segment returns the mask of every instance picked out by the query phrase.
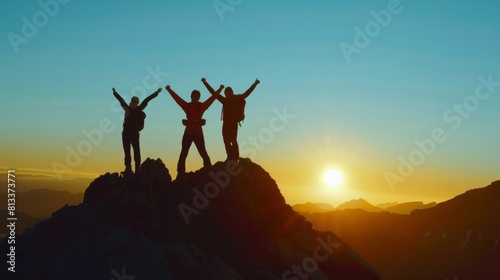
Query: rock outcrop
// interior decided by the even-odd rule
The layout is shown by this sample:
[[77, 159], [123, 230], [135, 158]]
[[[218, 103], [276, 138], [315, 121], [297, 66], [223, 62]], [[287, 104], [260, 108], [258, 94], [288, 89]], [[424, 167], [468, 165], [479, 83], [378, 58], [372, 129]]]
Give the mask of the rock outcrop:
[[[123, 177], [116, 173], [101, 175], [86, 190], [83, 203], [77, 206], [66, 206], [16, 239], [16, 266], [15, 279], [233, 279], [322, 279], [379, 279], [375, 272], [346, 244], [333, 233], [314, 231], [310, 223], [294, 211], [285, 201], [276, 183], [264, 169], [247, 159], [240, 160], [239, 164], [218, 162], [214, 166], [190, 173], [174, 181], [161, 161], [148, 159], [143, 163], [140, 173]], [[1, 279], [11, 279], [13, 273], [3, 270]], [[8, 244], [1, 242], [2, 253], [7, 250]], [[6, 262], [6, 254], [2, 254], [2, 262]]]

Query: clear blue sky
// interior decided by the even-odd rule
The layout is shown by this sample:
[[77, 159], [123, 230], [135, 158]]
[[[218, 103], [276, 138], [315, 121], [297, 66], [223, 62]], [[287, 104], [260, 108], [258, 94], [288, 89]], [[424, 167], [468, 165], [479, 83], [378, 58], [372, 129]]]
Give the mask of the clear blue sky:
[[[203, 76], [215, 87], [222, 83], [243, 93], [257, 77], [262, 82], [248, 99], [245, 125], [240, 130], [240, 144], [268, 127], [276, 109], [282, 111], [284, 107], [296, 117], [257, 153], [254, 160], [265, 167], [278, 182], [286, 198], [292, 202], [307, 200], [339, 201], [344, 198], [373, 195], [373, 200], [380, 201], [415, 197], [425, 200], [441, 200], [473, 187], [479, 187], [499, 178], [500, 154], [500, 86], [454, 130], [442, 115], [474, 93], [480, 75], [500, 82], [500, 26], [498, 1], [400, 1], [399, 9], [371, 40], [370, 44], [351, 56], [349, 64], [339, 45], [344, 42], [354, 46], [355, 26], [362, 29], [375, 19], [370, 11], [386, 10], [390, 1], [259, 1], [221, 1], [229, 10], [217, 12], [213, 1], [71, 1], [64, 4], [23, 43], [13, 47], [12, 33], [23, 36], [24, 16], [30, 22], [43, 21], [43, 9], [38, 2], [3, 1], [1, 5], [0, 90], [2, 94], [1, 153], [0, 166], [53, 175], [53, 162], [65, 163], [66, 147], [75, 147], [85, 138], [81, 131], [98, 128], [101, 119], [110, 118], [116, 128], [73, 169], [75, 176], [94, 175], [123, 169], [120, 129], [122, 112], [113, 112], [111, 88], [115, 87], [127, 101], [137, 86], [143, 86], [143, 79], [149, 75], [148, 67], [169, 74], [160, 76], [160, 87], [168, 84], [187, 100], [192, 89], [202, 89], [202, 98], [209, 96], [200, 81]], [[175, 169], [183, 128], [179, 122], [185, 115], [164, 90], [147, 108], [146, 130], [141, 135], [144, 157], [162, 157], [171, 171]], [[442, 128], [448, 137], [420, 167], [394, 190], [389, 187], [384, 174], [397, 171], [399, 154], [406, 157], [417, 148], [413, 140], [428, 138], [434, 128]], [[215, 103], [204, 116], [209, 122], [204, 129], [208, 150], [214, 162], [225, 158], [220, 131], [220, 104]], [[336, 166], [345, 172], [344, 192], [326, 194], [317, 190], [317, 178], [326, 166]], [[202, 165], [193, 146], [188, 162], [188, 169], [195, 170]]]

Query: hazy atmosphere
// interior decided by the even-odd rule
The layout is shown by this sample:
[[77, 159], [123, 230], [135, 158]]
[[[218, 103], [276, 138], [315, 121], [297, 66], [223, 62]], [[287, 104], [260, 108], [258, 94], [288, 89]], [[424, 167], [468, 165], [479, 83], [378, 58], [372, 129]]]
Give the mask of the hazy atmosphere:
[[[203, 76], [214, 86], [223, 84], [242, 94], [258, 77], [261, 83], [248, 100], [243, 124], [239, 134], [241, 157], [248, 157], [263, 166], [277, 182], [288, 203], [317, 201], [337, 204], [349, 199], [362, 197], [373, 203], [414, 200], [443, 201], [472, 188], [484, 186], [498, 178], [499, 155], [500, 55], [497, 49], [500, 42], [497, 1], [464, 2], [392, 1], [318, 1], [310, 5], [300, 1], [124, 1], [78, 1], [2, 2], [1, 89], [3, 99], [0, 147], [2, 172], [14, 168], [19, 176], [19, 190], [40, 186], [82, 193], [91, 180], [100, 174], [121, 171], [123, 167], [121, 132], [123, 113], [111, 90], [114, 86], [127, 102], [135, 95], [142, 99], [168, 84], [185, 100], [194, 88], [200, 90], [202, 101], [211, 96], [200, 81]], [[164, 89], [147, 107], [146, 129], [141, 133], [142, 158], [161, 158], [174, 175], [182, 136], [184, 114]], [[220, 104], [215, 103], [206, 113], [205, 142], [213, 162], [224, 160], [225, 152], [221, 134]], [[194, 171], [202, 164], [193, 147], [187, 159], [187, 171]], [[333, 169], [341, 175], [341, 183], [331, 187], [325, 179], [325, 172]], [[87, 178], [80, 185], [74, 178]]]

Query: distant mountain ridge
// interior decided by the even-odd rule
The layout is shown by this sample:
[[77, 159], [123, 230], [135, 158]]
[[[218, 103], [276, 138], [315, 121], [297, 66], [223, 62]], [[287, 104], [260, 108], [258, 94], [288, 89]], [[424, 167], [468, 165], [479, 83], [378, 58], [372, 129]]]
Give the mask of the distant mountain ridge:
[[[19, 234], [23, 233], [27, 228], [31, 228], [32, 227], [40, 222], [46, 218], [40, 217], [33, 217], [25, 213], [18, 211], [15, 212], [15, 217], [17, 218], [16, 225], [16, 233]], [[7, 214], [9, 214], [8, 210], [2, 209], [0, 209], [0, 219], [4, 221], [6, 221], [7, 217], [11, 217]], [[6, 227], [2, 227], [0, 231], [0, 235], [4, 235], [4, 236], [8, 235], [9, 231], [10, 230]]]
[[409, 214], [397, 214], [386, 212], [367, 212], [363, 210], [348, 210], [323, 213], [301, 213], [319, 230], [329, 230], [336, 233], [349, 244], [380, 273], [383, 279], [391, 280], [406, 279], [434, 279], [438, 280], [449, 279], [469, 279], [496, 280], [500, 279], [500, 190], [500, 180], [486, 187], [472, 190], [429, 208], [413, 211]]
[[322, 209], [327, 210], [327, 211], [335, 209], [336, 208], [332, 205], [328, 203], [313, 203]]
[[400, 203], [395, 202], [391, 203], [386, 203], [375, 206], [364, 199], [360, 198], [361, 199], [354, 199], [343, 203], [336, 207], [329, 204], [323, 203], [315, 203], [309, 202], [302, 204], [296, 204], [292, 206], [295, 211], [302, 213], [318, 213], [334, 211], [339, 210], [360, 209], [369, 212], [374, 212], [376, 213], [386, 211], [391, 213], [402, 214], [410, 214], [414, 210], [431, 208], [436, 206], [435, 202], [425, 204], [420, 201]]
[[398, 205], [400, 203], [396, 202], [386, 202], [388, 203], [384, 203], [376, 205], [376, 206], [380, 208], [385, 209], [389, 207]]
[[[16, 192], [16, 211], [22, 212], [32, 217], [49, 217], [57, 210], [66, 205], [79, 205], [83, 200], [83, 193], [72, 194], [71, 192], [46, 189], [32, 189], [26, 192]], [[6, 204], [1, 204], [0, 209], [4, 210], [8, 208]]]
[[368, 212], [380, 212], [383, 210], [382, 209], [371, 204], [367, 201], [365, 199], [359, 198], [361, 199], [354, 199], [343, 203], [336, 207], [336, 209], [340, 210], [351, 209], [360, 209], [364, 210]]
[[436, 202], [432, 202], [427, 204], [424, 204], [423, 202], [417, 201], [419, 202], [410, 202], [402, 203], [392, 206], [386, 208], [385, 211], [398, 214], [410, 214], [412, 211], [417, 210], [425, 209], [429, 208], [436, 207]]
[[311, 202], [306, 202], [308, 203], [300, 204], [296, 204], [291, 207], [295, 210], [293, 211], [295, 211], [303, 213], [312, 213], [321, 212], [325, 212], [329, 211], [322, 208], [316, 204]]

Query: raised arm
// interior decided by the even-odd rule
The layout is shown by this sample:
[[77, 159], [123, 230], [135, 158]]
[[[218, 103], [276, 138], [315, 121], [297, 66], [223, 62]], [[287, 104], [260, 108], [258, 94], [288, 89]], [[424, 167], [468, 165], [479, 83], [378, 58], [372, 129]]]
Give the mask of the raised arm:
[[215, 92], [205, 101], [201, 104], [200, 109], [203, 112], [209, 108], [215, 100], [216, 98], [220, 96], [220, 93], [224, 87], [223, 85], [220, 85], [219, 89]]
[[112, 88], [113, 94], [118, 101], [119, 101], [121, 105], [124, 109], [128, 107], [127, 103], [124, 100], [116, 91], [115, 88]]
[[[201, 80], [209, 92], [214, 96], [216, 92], [215, 91], [211, 86], [206, 80], [207, 79], [203, 78]], [[224, 103], [225, 98], [219, 94], [214, 97], [222, 103]], [[220, 94], [220, 91], [219, 92]]]
[[260, 83], [259, 79], [256, 79], [256, 80], [248, 90], [242, 94], [243, 98], [247, 98], [253, 91], [258, 84]]
[[165, 88], [170, 94], [178, 105], [186, 112], [188, 107], [188, 103], [184, 100], [175, 92], [171, 89], [170, 85], [167, 85]]
[[146, 98], [144, 100], [139, 106], [139, 109], [140, 107], [142, 111], [154, 97], [155, 99], [161, 91], [163, 89], [159, 88], [155, 91], [155, 92]]

